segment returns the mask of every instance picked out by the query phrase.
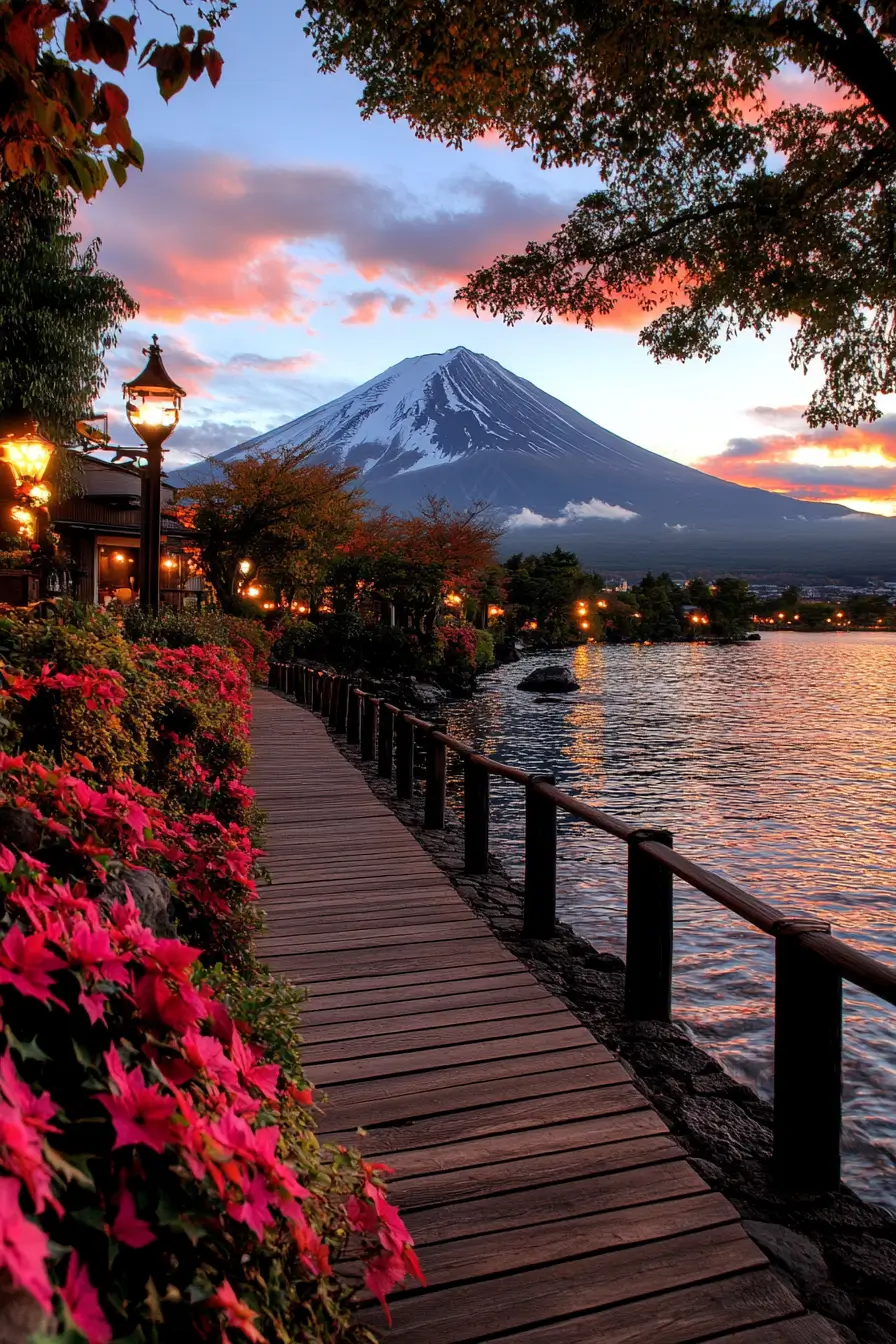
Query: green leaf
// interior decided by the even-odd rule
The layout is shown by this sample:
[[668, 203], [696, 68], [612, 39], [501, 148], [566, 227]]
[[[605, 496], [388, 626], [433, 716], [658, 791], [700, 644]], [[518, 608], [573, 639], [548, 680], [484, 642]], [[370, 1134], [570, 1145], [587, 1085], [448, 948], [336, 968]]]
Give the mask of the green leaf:
[[36, 1036], [28, 1041], [19, 1040], [6, 1024], [5, 1032], [10, 1048], [16, 1051], [23, 1060], [45, 1061], [49, 1058], [36, 1043]]

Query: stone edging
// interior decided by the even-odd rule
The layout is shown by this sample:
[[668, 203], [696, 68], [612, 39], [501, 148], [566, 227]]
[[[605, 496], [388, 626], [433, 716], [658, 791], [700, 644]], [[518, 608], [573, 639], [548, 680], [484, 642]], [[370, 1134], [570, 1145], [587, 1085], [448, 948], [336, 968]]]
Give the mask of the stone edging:
[[524, 940], [521, 936], [522, 891], [492, 854], [487, 875], [475, 876], [464, 873], [462, 824], [449, 811], [444, 832], [423, 830], [422, 800], [397, 800], [393, 785], [377, 776], [375, 763], [362, 763], [359, 750], [331, 733], [335, 745], [364, 776], [372, 791], [392, 810], [450, 880], [464, 900], [545, 987], [565, 1003], [600, 1042], [616, 1052], [709, 1186], [727, 1196], [742, 1217], [746, 1229], [809, 1309], [825, 1317], [846, 1344], [896, 1344], [896, 1217], [859, 1199], [843, 1186], [836, 1196], [784, 1198], [771, 1182], [772, 1108], [746, 1085], [737, 1082], [676, 1023], [630, 1023], [622, 1014], [624, 962], [616, 956], [601, 952], [561, 922], [553, 940]]

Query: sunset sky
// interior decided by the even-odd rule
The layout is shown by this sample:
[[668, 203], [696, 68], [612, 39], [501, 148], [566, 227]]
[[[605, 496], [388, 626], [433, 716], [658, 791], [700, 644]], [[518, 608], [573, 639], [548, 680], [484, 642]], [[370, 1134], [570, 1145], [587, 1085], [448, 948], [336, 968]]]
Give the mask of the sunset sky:
[[738, 482], [896, 515], [896, 397], [885, 400], [885, 418], [862, 430], [812, 431], [800, 417], [817, 377], [807, 379], [788, 368], [789, 332], [785, 324], [765, 343], [741, 337], [711, 363], [657, 364], [637, 345], [638, 312], [618, 314], [593, 334], [565, 323], [544, 327], [528, 320], [511, 330], [496, 320], [476, 318], [453, 302], [453, 291], [472, 268], [551, 232], [597, 179], [589, 169], [539, 170], [528, 155], [486, 141], [459, 152], [417, 139], [404, 123], [360, 120], [357, 84], [348, 75], [318, 76], [293, 6], [273, 0], [252, 0], [228, 21], [219, 44], [226, 66], [216, 91], [203, 79], [164, 105], [149, 70], [128, 77], [132, 127], [145, 148], [147, 165], [120, 190], [113, 185], [81, 213], [81, 230], [102, 239], [101, 263], [123, 279], [142, 308], [110, 359], [110, 380], [100, 409], [119, 410], [119, 382], [142, 367], [141, 346], [158, 330], [169, 371], [189, 390], [181, 425], [171, 443], [172, 465], [217, 452], [333, 398], [407, 356], [463, 345], [487, 354], [616, 433], [646, 447]]

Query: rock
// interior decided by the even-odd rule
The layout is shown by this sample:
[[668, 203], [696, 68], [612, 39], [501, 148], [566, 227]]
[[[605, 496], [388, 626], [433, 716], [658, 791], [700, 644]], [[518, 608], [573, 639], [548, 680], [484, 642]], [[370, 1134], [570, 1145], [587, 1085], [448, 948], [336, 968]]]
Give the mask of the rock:
[[570, 692], [580, 689], [579, 683], [575, 681], [567, 667], [556, 665], [534, 668], [518, 685], [518, 689], [543, 693], [548, 692]]
[[855, 1321], [857, 1313], [855, 1305], [852, 1300], [844, 1291], [828, 1284], [814, 1291], [808, 1295], [807, 1305], [821, 1314], [845, 1325], [850, 1325]]
[[735, 1164], [771, 1156], [771, 1135], [767, 1129], [753, 1120], [735, 1103], [725, 1098], [712, 1098], [689, 1097], [681, 1105], [682, 1118], [691, 1138], [698, 1142], [717, 1159]]
[[826, 1243], [826, 1250], [830, 1261], [841, 1273], [848, 1286], [852, 1285], [861, 1292], [880, 1293], [896, 1297], [896, 1243], [888, 1239], [866, 1234], [851, 1238], [838, 1237]]
[[42, 1309], [29, 1292], [14, 1285], [8, 1272], [5, 1268], [0, 1271], [0, 1344], [26, 1344], [41, 1327], [48, 1328]]
[[[892, 1303], [882, 1299], [871, 1298], [864, 1301], [862, 1305], [862, 1326], [872, 1339], [878, 1338], [889, 1341], [896, 1340], [896, 1308]], [[877, 1330], [877, 1336], [873, 1333]]]
[[175, 933], [168, 912], [171, 895], [169, 886], [147, 868], [126, 869], [121, 877], [113, 879], [106, 885], [103, 895], [105, 903], [126, 899], [128, 889], [141, 915], [142, 920], [157, 937], [171, 937]]
[[31, 854], [36, 854], [40, 844], [42, 828], [36, 818], [26, 810], [4, 805], [0, 810], [0, 841], [7, 846]]
[[759, 1221], [745, 1220], [743, 1224], [744, 1229], [773, 1262], [788, 1273], [803, 1293], [811, 1293], [822, 1288], [828, 1282], [828, 1270], [823, 1256], [817, 1245], [806, 1236], [779, 1224]]
[[495, 644], [494, 652], [496, 661], [502, 664], [506, 664], [515, 663], [520, 661], [520, 653], [515, 643], [511, 641], [500, 641]]

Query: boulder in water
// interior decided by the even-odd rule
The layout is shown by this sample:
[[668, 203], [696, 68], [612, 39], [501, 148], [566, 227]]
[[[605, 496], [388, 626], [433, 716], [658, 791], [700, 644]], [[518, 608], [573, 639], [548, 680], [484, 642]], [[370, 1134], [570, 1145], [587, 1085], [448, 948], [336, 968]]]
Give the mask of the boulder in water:
[[572, 676], [569, 670], [563, 666], [544, 666], [533, 669], [518, 685], [518, 689], [541, 693], [571, 692], [580, 689], [580, 685]]

